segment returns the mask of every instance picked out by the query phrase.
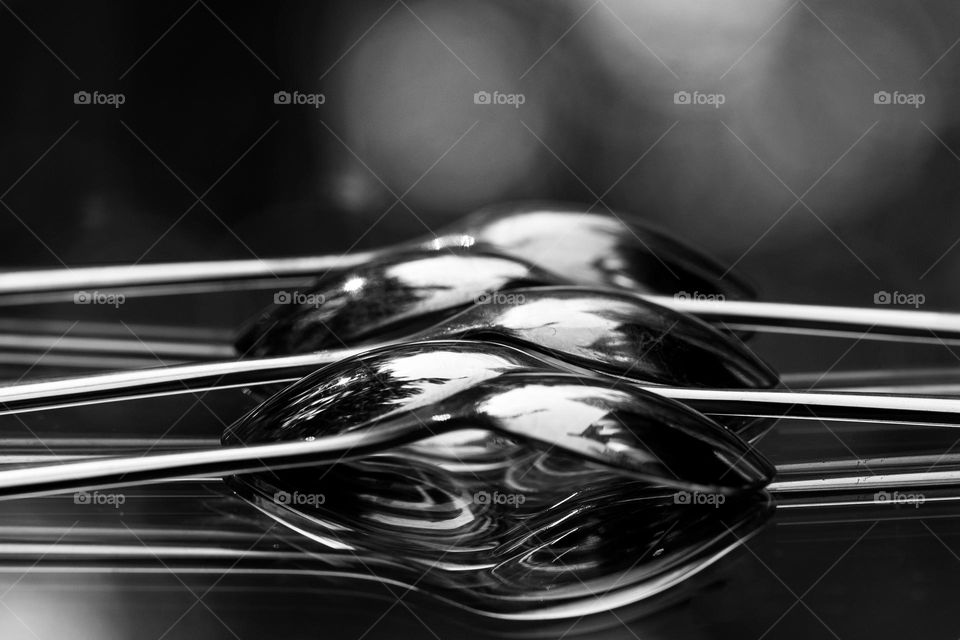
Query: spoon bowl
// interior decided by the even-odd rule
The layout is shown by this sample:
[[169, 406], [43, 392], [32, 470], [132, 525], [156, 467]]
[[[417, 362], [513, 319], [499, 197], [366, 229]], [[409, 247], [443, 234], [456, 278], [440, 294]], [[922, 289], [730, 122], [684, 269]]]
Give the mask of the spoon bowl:
[[[406, 338], [413, 341], [460, 338], [490, 339], [536, 350], [582, 367], [643, 381], [684, 386], [735, 388], [767, 388], [778, 384], [777, 375], [738, 341], [699, 320], [618, 291], [565, 286], [520, 288], [486, 297], [456, 314]], [[317, 313], [307, 310], [289, 315], [285, 320], [279, 339], [274, 339], [275, 332], [268, 328], [263, 339], [255, 331], [247, 332], [246, 343], [261, 345], [254, 349], [260, 355], [288, 355], [301, 352], [304, 346], [316, 344], [315, 336], [327, 332]]]
[[413, 251], [398, 253], [328, 278], [306, 291], [282, 292], [275, 297], [275, 303], [241, 331], [235, 345], [238, 353], [253, 357], [283, 353], [301, 353], [362, 343], [374, 336], [381, 340], [390, 335], [421, 329], [473, 303], [487, 299], [501, 291], [519, 287], [561, 283], [562, 279], [518, 259], [478, 250], [457, 247], [442, 251]]
[[487, 244], [511, 255], [516, 255], [578, 284], [618, 288], [649, 294], [672, 295], [683, 292], [697, 292], [732, 298], [753, 299], [755, 295], [751, 288], [716, 261], [647, 222], [627, 221], [615, 214], [588, 213], [585, 208], [569, 204], [532, 202], [504, 204], [485, 208], [467, 217], [456, 226], [476, 242]]
[[[368, 367], [362, 361], [345, 363], [314, 373], [271, 397], [224, 432], [223, 444], [246, 446], [378, 433], [380, 449], [461, 430], [484, 430], [534, 446], [559, 449], [631, 474], [634, 478], [687, 490], [728, 493], [765, 486], [774, 475], [771, 465], [736, 435], [687, 406], [634, 387], [613, 388], [607, 378], [578, 374], [524, 370], [487, 377], [487, 371], [476, 374], [484, 379], [397, 384], [390, 380], [370, 391]], [[381, 394], [370, 403], [364, 400]]]

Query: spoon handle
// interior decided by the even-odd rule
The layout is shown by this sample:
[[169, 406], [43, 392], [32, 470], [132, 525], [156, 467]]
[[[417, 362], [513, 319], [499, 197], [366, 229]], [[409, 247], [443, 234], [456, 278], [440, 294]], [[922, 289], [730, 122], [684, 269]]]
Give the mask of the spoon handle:
[[[78, 462], [0, 470], [0, 497], [11, 498], [44, 495], [86, 489], [126, 486], [152, 482], [264, 471], [327, 464], [360, 457], [410, 442], [423, 435], [423, 427], [417, 423], [405, 422], [399, 425], [322, 438], [312, 441], [281, 442], [250, 446], [218, 447], [187, 452], [92, 459]], [[767, 490], [776, 495], [794, 494], [807, 498], [842, 493], [859, 493], [882, 490], [945, 487], [960, 487], [960, 470], [929, 470], [931, 471], [838, 476], [798, 480], [779, 480], [768, 485]]]
[[202, 261], [170, 263], [42, 269], [0, 273], [0, 296], [61, 292], [73, 292], [92, 289], [112, 289], [205, 283], [218, 283], [242, 280], [271, 279], [292, 276], [315, 276], [330, 270], [354, 267], [373, 259], [378, 252], [356, 252], [351, 254], [242, 260]]
[[[0, 415], [95, 403], [108, 399], [134, 399], [157, 395], [168, 395], [234, 387], [290, 382], [333, 362], [389, 343], [293, 356], [181, 365], [73, 377], [0, 386]], [[960, 398], [830, 392], [808, 392], [708, 389], [637, 385], [643, 389], [687, 403], [706, 414], [809, 418], [960, 426]]]
[[880, 491], [888, 489], [908, 489], [919, 488], [952, 487], [960, 485], [960, 470], [943, 470], [900, 473], [858, 475], [798, 480], [775, 481], [766, 488], [773, 494], [794, 494], [819, 495], [846, 492], [859, 492]]
[[731, 300], [717, 300], [646, 295], [640, 297], [675, 310], [692, 314], [710, 322], [720, 322], [733, 330], [739, 330], [839, 337], [854, 337], [866, 339], [908, 342], [960, 344], [960, 314], [956, 313], [884, 308], [870, 308]]
[[131, 456], [102, 457], [76, 462], [0, 470], [0, 496], [33, 496], [97, 487], [112, 487], [188, 477], [194, 478], [215, 475], [245, 473], [340, 462], [409, 443], [424, 435], [424, 425], [410, 421], [379, 428], [321, 438], [311, 441], [280, 442], [247, 446], [221, 446], [184, 452]]
[[925, 425], [960, 426], [960, 398], [950, 398], [923, 396], [809, 391], [796, 392], [780, 390], [724, 390], [657, 386], [642, 388], [688, 404], [701, 412], [709, 414], [780, 418], [784, 417], [807, 418], [862, 422], [867, 421]]
[[91, 404], [112, 399], [133, 399], [163, 395], [172, 395], [235, 387], [292, 382], [328, 364], [367, 350], [366, 348], [329, 351], [296, 356], [189, 364], [102, 373], [0, 386], [0, 415], [4, 415]]

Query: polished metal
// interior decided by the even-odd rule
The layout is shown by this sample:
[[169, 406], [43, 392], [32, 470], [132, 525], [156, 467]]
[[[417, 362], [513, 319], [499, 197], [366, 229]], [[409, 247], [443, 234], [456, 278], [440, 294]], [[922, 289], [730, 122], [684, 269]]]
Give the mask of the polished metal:
[[[0, 495], [34, 495], [95, 486], [114, 486], [161, 478], [271, 470], [333, 463], [359, 458], [438, 435], [465, 429], [491, 431], [511, 439], [577, 455], [642, 480], [686, 490], [715, 493], [760, 488], [772, 479], [773, 467], [732, 432], [684, 406], [634, 387], [611, 388], [609, 379], [542, 371], [510, 372], [475, 383], [430, 403], [417, 397], [418, 382], [370, 391], [369, 369], [361, 358], [307, 377], [267, 400], [224, 434], [225, 447], [184, 453], [109, 458], [0, 472]], [[371, 404], [357, 398], [361, 395], [371, 398], [382, 393], [382, 402]], [[248, 437], [263, 432], [261, 438]]]
[[681, 312], [690, 313], [704, 320], [731, 330], [792, 335], [815, 336], [861, 340], [943, 345], [960, 345], [960, 314], [953, 312], [881, 307], [853, 307], [720, 299], [715, 296], [687, 296], [649, 295], [647, 299]]
[[471, 215], [449, 230], [453, 235], [460, 229], [478, 242], [486, 244], [512, 255], [516, 255], [578, 284], [619, 288], [638, 293], [664, 294], [670, 296], [680, 293], [718, 294], [722, 297], [735, 299], [755, 297], [752, 289], [717, 261], [648, 223], [621, 217], [614, 213], [591, 213], [576, 205], [544, 202], [540, 203], [512, 203], [487, 207]]
[[[668, 311], [624, 293], [573, 287], [540, 287], [510, 291], [507, 298], [495, 297], [472, 306], [430, 328], [401, 340], [388, 341], [384, 346], [392, 346], [406, 341], [465, 337], [500, 341], [551, 355], [585, 368], [599, 370], [640, 382], [709, 387], [767, 387], [776, 383], [776, 376], [738, 341], [691, 317]], [[309, 354], [174, 366], [152, 369], [98, 374], [0, 387], [0, 414], [92, 403], [108, 399], [182, 393], [215, 388], [289, 382], [328, 364], [375, 347], [370, 345]]]
[[[734, 495], [718, 501], [684, 503], [677, 492], [610, 475], [585, 461], [532, 451], [513, 455], [510, 465], [499, 465], [474, 474], [458, 473], [406, 456], [386, 454], [323, 469], [310, 469], [229, 481], [239, 494], [272, 518], [316, 542], [321, 552], [378, 559], [374, 576], [416, 588], [455, 606], [487, 616], [511, 620], [543, 620], [581, 617], [640, 602], [686, 581], [738, 547], [760, 529], [773, 511], [769, 497], [761, 491]], [[323, 502], [286, 500], [294, 496], [324, 496]]]
[[[960, 399], [891, 395], [721, 388], [714, 387], [760, 387], [774, 385], [776, 376], [738, 342], [689, 317], [671, 314], [627, 294], [570, 287], [543, 287], [513, 290], [512, 303], [477, 304], [419, 334], [380, 346], [394, 346], [410, 340], [466, 338], [505, 342], [557, 358], [579, 367], [597, 370], [643, 384], [653, 392], [691, 404], [706, 414], [777, 418], [786, 415], [801, 418], [848, 420], [871, 419], [876, 421], [960, 425]], [[177, 366], [83, 376], [0, 387], [0, 415], [111, 400], [194, 392], [208, 389], [290, 382], [335, 361], [375, 348], [371, 346], [299, 355]]]
[[[496, 249], [510, 248], [527, 260], [535, 256], [547, 260], [541, 266], [571, 281], [588, 284], [635, 288], [672, 295], [681, 290], [721, 293], [734, 298], [749, 292], [719, 264], [647, 225], [633, 220], [627, 223], [612, 215], [592, 214], [573, 206], [548, 203], [521, 205], [485, 210], [445, 230], [439, 237], [417, 240], [377, 250], [333, 256], [148, 264], [23, 271], [0, 274], [0, 296], [38, 294], [56, 292], [70, 293], [85, 289], [110, 290], [178, 285], [195, 285], [210, 284], [209, 290], [218, 291], [228, 282], [255, 280], [259, 288], [277, 287], [270, 281], [293, 276], [316, 277], [334, 271], [358, 267], [369, 261], [416, 249], [440, 250], [503, 241]], [[130, 294], [149, 293], [148, 288]]]
[[401, 252], [325, 278], [316, 286], [303, 290], [280, 292], [275, 302], [241, 331], [236, 344], [236, 352], [246, 357], [303, 353], [358, 344], [392, 334], [407, 334], [430, 325], [472, 304], [511, 298], [509, 291], [516, 288], [563, 283], [560, 278], [521, 260], [474, 249], [457, 248], [442, 252], [428, 251]]

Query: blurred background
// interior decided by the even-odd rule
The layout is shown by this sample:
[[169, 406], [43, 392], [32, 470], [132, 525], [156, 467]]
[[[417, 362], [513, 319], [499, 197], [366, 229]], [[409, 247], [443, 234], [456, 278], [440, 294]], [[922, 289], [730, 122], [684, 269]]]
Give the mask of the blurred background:
[[[427, 235], [482, 205], [520, 199], [562, 200], [660, 225], [754, 282], [764, 299], [870, 307], [878, 290], [923, 295], [925, 309], [960, 309], [960, 215], [960, 45], [960, 7], [955, 2], [678, 0], [492, 1], [418, 0], [236, 3], [217, 0], [151, 3], [2, 0], [0, 9], [0, 265], [3, 269], [340, 253]], [[784, 370], [869, 366], [893, 358], [953, 365], [958, 357], [939, 347], [904, 355], [903, 348], [782, 341], [764, 351], [763, 355]], [[235, 326], [239, 304], [194, 296], [169, 307], [139, 307], [152, 320]], [[207, 616], [188, 629], [217, 638], [225, 629]], [[4, 638], [24, 633], [14, 617], [0, 626]], [[408, 615], [402, 628], [414, 637], [427, 632]], [[800, 638], [825, 631], [813, 624], [791, 628]], [[358, 637], [369, 624], [360, 617], [352, 620]], [[741, 628], [716, 610], [727, 631]], [[776, 615], [750, 631], [757, 637]], [[88, 310], [113, 319], [114, 309]], [[265, 619], [252, 613], [251, 629]]]
[[[0, 17], [3, 52], [0, 157], [2, 263], [6, 268], [320, 253], [380, 245], [424, 234], [484, 204], [526, 198], [569, 200], [659, 223], [754, 280], [766, 298], [868, 305], [877, 289], [924, 292], [928, 307], [960, 307], [960, 290], [951, 285], [960, 265], [958, 187], [960, 8], [949, 2], [747, 2], [743, 1], [461, 2], [457, 1], [228, 3], [6, 2]], [[78, 92], [123, 95], [123, 104], [74, 104]], [[905, 99], [919, 95], [923, 103], [876, 104], [877, 91]], [[275, 104], [274, 93], [299, 93], [303, 104]], [[498, 93], [504, 103], [476, 104], [476, 92]]]

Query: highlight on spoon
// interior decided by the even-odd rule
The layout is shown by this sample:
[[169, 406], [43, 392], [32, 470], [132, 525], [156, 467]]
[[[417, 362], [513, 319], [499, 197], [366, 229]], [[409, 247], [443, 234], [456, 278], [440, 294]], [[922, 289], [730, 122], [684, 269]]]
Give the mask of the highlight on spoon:
[[737, 340], [692, 317], [614, 290], [597, 290], [584, 287], [554, 286], [513, 290], [511, 298], [471, 307], [412, 337], [418, 339], [449, 337], [478, 337], [513, 343], [537, 350], [584, 367], [646, 381], [684, 386], [765, 388], [777, 384], [777, 375]]
[[751, 288], [717, 261], [647, 222], [636, 221], [635, 216], [601, 212], [591, 213], [582, 205], [552, 202], [517, 202], [490, 206], [471, 215], [450, 229], [465, 229], [478, 242], [488, 244], [512, 255], [517, 255], [547, 270], [580, 284], [621, 288], [643, 293], [672, 295], [686, 291], [720, 295], [734, 299], [751, 299], [755, 297]]

